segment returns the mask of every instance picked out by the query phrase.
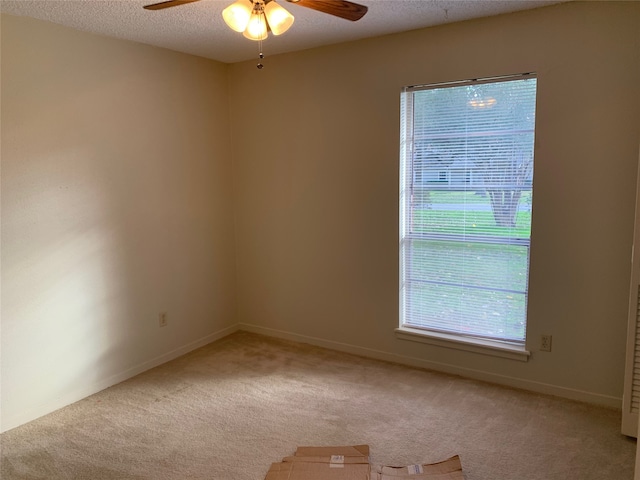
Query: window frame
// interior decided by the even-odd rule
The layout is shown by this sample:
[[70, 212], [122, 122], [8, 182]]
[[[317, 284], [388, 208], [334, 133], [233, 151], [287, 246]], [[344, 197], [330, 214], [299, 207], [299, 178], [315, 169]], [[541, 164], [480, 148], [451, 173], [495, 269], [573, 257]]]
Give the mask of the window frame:
[[[399, 287], [399, 325], [395, 332], [398, 339], [418, 342], [443, 347], [490, 355], [514, 360], [527, 361], [532, 353], [526, 348], [527, 338], [528, 321], [525, 301], [525, 337], [523, 342], [512, 342], [503, 339], [497, 340], [458, 333], [440, 332], [436, 330], [416, 328], [404, 323], [405, 305], [405, 263], [403, 252], [404, 230], [403, 225], [407, 218], [406, 214], [410, 201], [404, 197], [411, 191], [407, 187], [407, 182], [411, 182], [409, 176], [415, 177], [416, 171], [406, 171], [413, 167], [413, 131], [415, 118], [413, 108], [413, 102], [405, 100], [406, 96], [418, 91], [429, 89], [475, 85], [507, 81], [538, 78], [534, 72], [515, 75], [509, 75], [479, 79], [406, 87], [402, 90], [401, 99], [400, 169], [400, 189], [399, 262], [400, 266]], [[527, 266], [530, 266], [530, 235], [527, 241]], [[527, 267], [527, 278], [530, 271]], [[440, 171], [438, 182], [442, 175]], [[451, 171], [446, 173], [451, 176]]]

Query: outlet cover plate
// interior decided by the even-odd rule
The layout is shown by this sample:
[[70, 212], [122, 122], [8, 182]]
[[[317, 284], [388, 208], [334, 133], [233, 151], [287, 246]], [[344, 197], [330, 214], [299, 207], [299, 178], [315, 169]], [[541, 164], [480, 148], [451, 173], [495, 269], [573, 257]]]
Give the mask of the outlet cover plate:
[[552, 336], [543, 334], [540, 338], [540, 351], [542, 351], [551, 352], [552, 342]]

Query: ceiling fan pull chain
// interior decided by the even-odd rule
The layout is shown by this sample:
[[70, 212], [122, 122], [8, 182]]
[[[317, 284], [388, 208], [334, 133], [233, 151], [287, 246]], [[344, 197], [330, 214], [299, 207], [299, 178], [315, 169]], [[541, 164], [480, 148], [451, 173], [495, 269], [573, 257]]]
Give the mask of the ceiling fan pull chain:
[[[261, 70], [262, 68], [263, 70], [264, 66], [261, 61], [264, 57], [263, 50], [263, 40], [261, 37], [258, 41], [259, 53], [259, 60], [257, 66], [257, 68]], [[265, 21], [266, 24], [266, 20], [263, 13], [261, 16], [261, 21]]]

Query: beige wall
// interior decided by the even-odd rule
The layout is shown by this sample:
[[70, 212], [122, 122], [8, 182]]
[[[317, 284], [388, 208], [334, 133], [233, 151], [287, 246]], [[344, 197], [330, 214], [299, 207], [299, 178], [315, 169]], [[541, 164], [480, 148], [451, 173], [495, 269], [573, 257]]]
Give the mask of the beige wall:
[[[242, 328], [610, 405], [619, 405], [622, 390], [628, 285], [640, 119], [640, 3], [574, 2], [564, 5], [273, 57], [268, 55], [260, 72], [252, 61], [231, 66], [155, 48], [94, 36], [24, 18], [2, 16], [2, 276], [1, 391], [2, 430], [23, 423], [236, 329]], [[399, 340], [393, 333], [398, 321], [398, 184], [399, 90], [405, 85], [524, 72], [538, 72], [538, 112], [529, 323], [531, 360], [525, 363]], [[537, 352], [536, 338], [542, 333], [553, 334], [553, 353]], [[170, 325], [159, 329], [157, 315], [166, 310]]]
[[[264, 70], [256, 69], [254, 61], [231, 65], [230, 74], [237, 229], [239, 321], [243, 328], [444, 370], [549, 393], [619, 406], [622, 393], [628, 289], [640, 120], [640, 3], [577, 2], [515, 14], [472, 21], [269, 58], [267, 42]], [[399, 98], [401, 86], [533, 71], [539, 75], [528, 335], [532, 358], [526, 363], [395, 339], [394, 330], [398, 323], [398, 186]], [[537, 340], [542, 333], [553, 335], [553, 353], [538, 352]]]
[[[29, 19], [2, 16], [2, 359], [2, 428], [6, 429], [67, 404], [233, 330], [235, 322], [235, 275], [227, 80], [227, 65], [164, 50], [87, 34]], [[158, 312], [168, 312], [169, 326], [159, 329]]]

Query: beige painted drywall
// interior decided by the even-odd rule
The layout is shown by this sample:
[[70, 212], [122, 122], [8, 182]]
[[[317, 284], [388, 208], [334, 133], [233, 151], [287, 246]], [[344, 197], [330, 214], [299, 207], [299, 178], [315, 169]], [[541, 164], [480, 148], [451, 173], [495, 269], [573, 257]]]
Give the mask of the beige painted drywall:
[[[265, 41], [265, 69], [257, 70], [254, 61], [232, 65], [230, 71], [237, 236], [239, 321], [244, 328], [488, 379], [494, 381], [619, 407], [622, 391], [638, 138], [640, 131], [640, 4], [633, 2], [573, 2], [551, 7], [272, 57]], [[398, 323], [398, 191], [399, 101], [401, 87], [522, 72], [538, 73], [538, 98], [528, 336], [532, 357], [526, 363], [396, 339], [393, 332]], [[539, 352], [537, 340], [542, 333], [553, 335], [553, 352]]]
[[[227, 66], [204, 59], [137, 44], [90, 35], [35, 20], [2, 15], [2, 151], [2, 377], [2, 429], [7, 429], [60, 407], [215, 338], [235, 328], [235, 272], [227, 80]], [[168, 314], [168, 326], [159, 329], [158, 313]]]
[[[2, 307], [1, 356], [2, 430], [27, 421], [235, 329], [238, 322], [244, 328], [613, 405], [620, 402], [640, 105], [640, 14], [637, 3], [575, 3], [274, 57], [268, 55], [260, 72], [253, 61], [229, 66], [151, 47], [97, 37], [28, 19], [2, 16]], [[398, 260], [397, 255], [399, 94], [401, 86], [526, 71], [538, 72], [539, 96], [529, 334], [533, 355], [528, 364], [397, 340], [392, 332], [397, 325]], [[552, 353], [537, 352], [535, 337], [541, 333], [554, 335]], [[169, 325], [161, 330], [156, 324], [159, 311], [168, 311]], [[235, 317], [236, 275], [239, 298]]]

